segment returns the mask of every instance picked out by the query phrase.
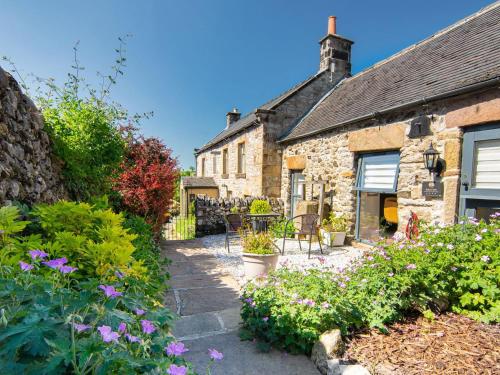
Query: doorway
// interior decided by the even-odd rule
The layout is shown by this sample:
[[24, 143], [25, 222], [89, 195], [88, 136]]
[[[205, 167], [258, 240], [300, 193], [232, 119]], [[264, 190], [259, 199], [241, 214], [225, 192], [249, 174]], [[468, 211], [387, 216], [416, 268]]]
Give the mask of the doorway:
[[292, 172], [291, 179], [292, 188], [291, 191], [291, 217], [296, 216], [295, 213], [298, 202], [305, 199], [305, 177], [302, 173], [298, 172]]
[[463, 139], [462, 168], [460, 194], [459, 214], [480, 219], [489, 220], [489, 216], [496, 212], [500, 212], [500, 124], [493, 124], [465, 130]]
[[397, 230], [398, 226], [398, 205], [396, 192], [399, 169], [399, 153], [395, 152], [388, 153], [366, 154], [360, 155], [358, 162], [358, 169], [356, 182], [357, 198], [357, 204], [356, 227], [355, 235], [357, 240], [368, 243], [373, 243], [377, 242], [382, 238], [391, 238]]

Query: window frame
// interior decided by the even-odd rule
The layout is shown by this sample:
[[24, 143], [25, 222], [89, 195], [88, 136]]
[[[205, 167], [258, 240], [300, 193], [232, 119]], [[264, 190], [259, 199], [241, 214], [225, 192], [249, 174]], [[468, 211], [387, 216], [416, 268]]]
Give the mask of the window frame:
[[224, 175], [228, 175], [228, 164], [229, 160], [228, 156], [229, 152], [228, 153], [228, 148], [224, 148], [222, 151], [222, 174]]
[[245, 174], [246, 172], [246, 146], [245, 142], [241, 142], [237, 144], [237, 173], [240, 174]]
[[204, 156], [201, 161], [201, 177], [205, 177], [206, 171], [206, 159]]
[[217, 155], [213, 154], [212, 167], [212, 174], [215, 176], [217, 173]]
[[[358, 160], [357, 172], [355, 185], [354, 190], [357, 191], [371, 192], [384, 193], [397, 193], [397, 187], [398, 183], [400, 168], [400, 151], [388, 151], [390, 152], [372, 153], [364, 153], [359, 155]], [[364, 180], [364, 167], [366, 158], [379, 159], [382, 161], [390, 159], [388, 158], [397, 156], [397, 164], [395, 176], [393, 185], [392, 189], [384, 189], [364, 188], [360, 186]]]

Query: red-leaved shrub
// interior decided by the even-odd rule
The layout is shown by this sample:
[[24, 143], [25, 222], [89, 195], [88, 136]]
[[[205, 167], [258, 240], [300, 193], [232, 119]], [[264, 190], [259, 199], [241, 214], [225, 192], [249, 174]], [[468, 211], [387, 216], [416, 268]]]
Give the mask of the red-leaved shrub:
[[168, 210], [174, 195], [175, 185], [179, 172], [177, 159], [172, 156], [172, 150], [166, 147], [160, 139], [141, 137], [130, 139], [124, 160], [121, 166], [121, 172], [114, 180], [114, 190], [120, 194], [126, 209], [130, 212], [144, 217], [153, 227], [156, 233], [160, 232], [162, 226], [168, 218]]

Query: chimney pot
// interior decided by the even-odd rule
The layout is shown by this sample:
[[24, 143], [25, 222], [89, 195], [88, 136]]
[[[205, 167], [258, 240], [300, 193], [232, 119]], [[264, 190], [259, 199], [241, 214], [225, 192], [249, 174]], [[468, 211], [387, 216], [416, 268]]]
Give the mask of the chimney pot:
[[233, 123], [239, 120], [241, 115], [241, 114], [235, 106], [230, 113], [229, 111], [226, 115], [226, 129], [230, 127], [232, 123]]
[[336, 16], [330, 16], [328, 22], [328, 34], [331, 35], [335, 35], [336, 33]]

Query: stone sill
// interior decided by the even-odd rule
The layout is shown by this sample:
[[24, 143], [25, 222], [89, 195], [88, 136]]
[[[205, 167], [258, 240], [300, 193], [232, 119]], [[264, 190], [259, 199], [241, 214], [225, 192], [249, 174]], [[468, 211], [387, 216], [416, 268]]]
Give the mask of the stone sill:
[[228, 179], [229, 177], [229, 175], [227, 174], [222, 174], [221, 177], [223, 179]]
[[238, 173], [234, 176], [237, 178], [241, 179], [245, 179], [246, 177], [246, 173]]

